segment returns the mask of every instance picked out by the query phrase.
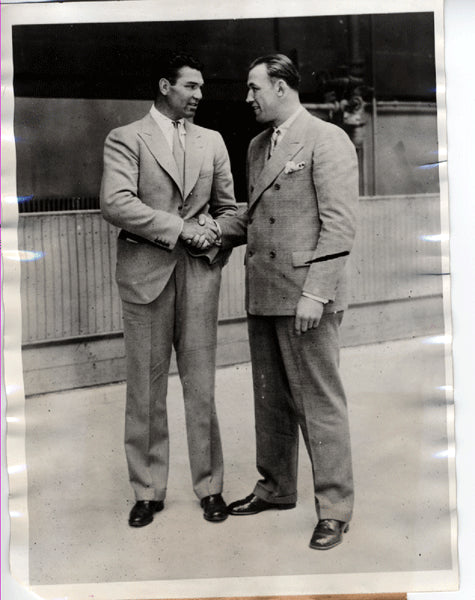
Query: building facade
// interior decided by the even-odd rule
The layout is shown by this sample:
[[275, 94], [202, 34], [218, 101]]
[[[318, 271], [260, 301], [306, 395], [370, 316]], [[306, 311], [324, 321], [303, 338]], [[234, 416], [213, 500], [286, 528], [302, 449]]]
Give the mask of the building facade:
[[[140, 117], [148, 111], [155, 93], [154, 64], [163, 50], [180, 49], [198, 56], [206, 64], [204, 97], [195, 122], [220, 131], [229, 149], [238, 201], [245, 202], [244, 165], [248, 142], [259, 130], [245, 102], [247, 66], [256, 56], [280, 50], [296, 60], [302, 75], [301, 98], [310, 111], [345, 128], [354, 141], [359, 156], [361, 204], [359, 232], [352, 257], [351, 304], [342, 328], [343, 343], [353, 345], [443, 332], [443, 323], [440, 245], [432, 240], [440, 231], [440, 213], [433, 15], [429, 13], [200, 21], [16, 26], [13, 31], [17, 189], [19, 201], [19, 246], [29, 260], [22, 261], [23, 361], [27, 394], [124, 380], [124, 358], [120, 304], [114, 280], [116, 230], [102, 220], [98, 207], [104, 138], [111, 129]], [[222, 365], [248, 360], [243, 293], [243, 249], [236, 249], [224, 272], [220, 310], [219, 354]]]

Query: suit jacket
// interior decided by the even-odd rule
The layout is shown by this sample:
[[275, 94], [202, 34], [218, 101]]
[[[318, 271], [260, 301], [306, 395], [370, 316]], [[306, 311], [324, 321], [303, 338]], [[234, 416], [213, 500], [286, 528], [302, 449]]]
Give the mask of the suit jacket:
[[248, 209], [236, 218], [225, 219], [221, 225], [226, 246], [232, 246], [247, 242], [246, 263], [246, 306], [249, 313], [256, 315], [293, 315], [302, 292], [306, 291], [329, 301], [324, 310], [328, 312], [343, 310], [347, 303], [345, 265], [354, 240], [358, 197], [358, 171], [355, 147], [341, 128], [312, 116], [305, 110], [298, 115], [275, 150], [271, 158], [267, 160], [272, 130], [267, 129], [252, 140], [249, 147], [247, 160], [248, 180]]
[[[222, 216], [236, 213], [236, 206], [229, 157], [220, 133], [185, 122], [185, 182], [182, 190], [175, 160], [163, 133], [149, 113], [143, 119], [113, 130], [106, 139], [104, 150], [104, 169], [100, 196], [102, 214], [107, 221], [133, 235], [118, 238], [116, 278], [121, 299], [135, 303], [148, 303], [156, 299], [165, 286], [185, 246], [179, 238], [183, 221], [206, 212], [219, 221]], [[214, 247], [207, 252], [210, 262], [224, 260], [226, 256], [220, 248]]]

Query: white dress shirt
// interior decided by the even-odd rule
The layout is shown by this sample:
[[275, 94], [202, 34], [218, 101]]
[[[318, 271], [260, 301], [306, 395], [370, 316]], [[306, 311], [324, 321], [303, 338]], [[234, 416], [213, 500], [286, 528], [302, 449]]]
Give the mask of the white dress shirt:
[[281, 142], [287, 131], [291, 125], [300, 113], [305, 109], [300, 105], [296, 111], [283, 123], [279, 126], [273, 128], [274, 132], [278, 130], [280, 133], [276, 141], [276, 146]]
[[[171, 150], [173, 149], [174, 121], [169, 118], [162, 113], [152, 104], [150, 111], [151, 116], [160, 128]], [[180, 141], [184, 149], [185, 147], [185, 141], [186, 131], [184, 123], [184, 118], [178, 120], [179, 133]]]

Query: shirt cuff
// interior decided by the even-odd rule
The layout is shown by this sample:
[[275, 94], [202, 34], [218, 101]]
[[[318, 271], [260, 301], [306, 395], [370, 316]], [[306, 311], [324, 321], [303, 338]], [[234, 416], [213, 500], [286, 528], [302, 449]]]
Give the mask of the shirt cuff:
[[325, 299], [305, 291], [303, 291], [302, 294], [302, 296], [306, 297], [311, 299], [323, 303], [321, 304], [326, 304], [330, 301], [327, 299]]
[[213, 218], [213, 222], [216, 226], [218, 233], [218, 237], [216, 241], [214, 243], [215, 246], [221, 246], [222, 244], [222, 231], [219, 223], [214, 219]]

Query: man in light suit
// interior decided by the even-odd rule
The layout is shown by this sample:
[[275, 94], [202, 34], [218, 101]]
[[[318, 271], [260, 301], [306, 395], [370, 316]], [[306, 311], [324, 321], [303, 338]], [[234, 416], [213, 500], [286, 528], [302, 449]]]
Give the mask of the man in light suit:
[[292, 62], [285, 55], [271, 55], [254, 60], [249, 72], [247, 101], [253, 108], [257, 122], [272, 125], [252, 140], [248, 152], [248, 207], [245, 214], [222, 221], [222, 239], [225, 247], [247, 242], [246, 263], [246, 300], [253, 375], [256, 426], [257, 468], [262, 477], [250, 495], [229, 505], [228, 510], [232, 515], [251, 515], [270, 509], [290, 509], [296, 506], [299, 426], [311, 460], [318, 520], [310, 542], [310, 548], [326, 550], [340, 543], [351, 519], [354, 495], [347, 404], [339, 372], [339, 328], [346, 303], [345, 264], [353, 243], [358, 195], [358, 175], [355, 149], [346, 134], [339, 128], [310, 115], [300, 104], [298, 92], [299, 74]]
[[[214, 398], [216, 342], [219, 292], [222, 268], [229, 254], [219, 248], [219, 222], [224, 215], [233, 215], [236, 209], [229, 158], [220, 133], [190, 123], [202, 96], [202, 65], [193, 58], [185, 55], [174, 55], [161, 67], [156, 100], [150, 111], [143, 119], [111, 131], [105, 142], [101, 205], [104, 218], [121, 229], [118, 240], [116, 278], [122, 303], [127, 364], [127, 391], [125, 433], [125, 447], [130, 480], [136, 500], [129, 517], [129, 526], [141, 527], [151, 523], [155, 513], [163, 509], [168, 477], [169, 449], [166, 402], [168, 375], [172, 346], [176, 351], [178, 369], [183, 389], [190, 465], [194, 492], [198, 497], [206, 519], [215, 523], [227, 518], [226, 505], [221, 495], [223, 483], [223, 458]], [[204, 214], [201, 226], [195, 218], [198, 214]]]

